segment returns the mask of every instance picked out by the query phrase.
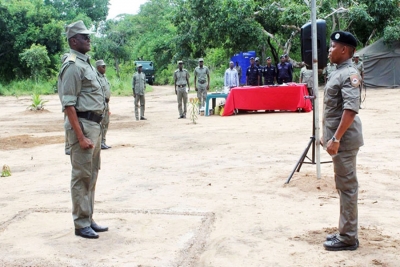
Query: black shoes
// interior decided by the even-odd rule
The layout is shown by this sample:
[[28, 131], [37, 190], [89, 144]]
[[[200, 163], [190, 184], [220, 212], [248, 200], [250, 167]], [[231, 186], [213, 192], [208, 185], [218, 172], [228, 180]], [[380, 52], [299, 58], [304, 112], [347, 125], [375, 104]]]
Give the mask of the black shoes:
[[332, 234], [327, 236], [326, 240], [323, 244], [326, 250], [331, 251], [353, 250], [356, 250], [359, 246], [359, 242], [357, 238], [355, 244], [348, 244], [343, 242], [338, 239], [338, 235], [340, 234]]
[[92, 221], [94, 222], [92, 222], [90, 227], [96, 232], [103, 232], [108, 231], [108, 227], [104, 227], [97, 224], [95, 223], [97, 222]]
[[106, 149], [111, 148], [106, 145], [107, 144], [102, 143], [101, 145], [101, 149]]
[[148, 120], [146, 118], [142, 116], [141, 118], [140, 116], [140, 120]]
[[108, 149], [112, 147], [107, 145], [104, 143], [101, 144], [101, 149]]
[[186, 115], [182, 115], [177, 119], [185, 119], [186, 117]]
[[75, 229], [75, 235], [80, 236], [84, 238], [86, 238], [95, 239], [99, 237], [99, 236], [90, 226], [79, 229]]

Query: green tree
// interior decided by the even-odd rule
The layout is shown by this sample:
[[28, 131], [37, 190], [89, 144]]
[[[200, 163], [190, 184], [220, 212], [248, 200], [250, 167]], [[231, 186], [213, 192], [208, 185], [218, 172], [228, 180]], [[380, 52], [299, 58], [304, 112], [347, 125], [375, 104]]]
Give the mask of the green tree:
[[1, 46], [0, 59], [2, 62], [0, 69], [0, 79], [8, 81], [17, 78], [22, 78], [30, 76], [31, 72], [27, 65], [20, 60], [19, 54], [26, 49], [30, 48], [32, 44], [39, 44], [46, 47], [51, 61], [50, 67], [56, 70], [59, 64], [59, 60], [56, 55], [62, 51], [65, 43], [62, 33], [64, 22], [56, 20], [56, 11], [53, 7], [44, 5], [42, 1], [38, 0], [34, 1], [22, 0], [23, 1], [11, 0], [4, 4], [0, 4], [0, 29], [1, 27], [0, 38], [2, 39]]
[[[108, 14], [109, 8], [109, 0], [44, 0], [45, 5], [51, 6], [55, 8], [59, 12], [57, 12], [59, 20], [70, 22], [77, 20], [83, 14], [88, 17], [92, 21], [98, 23], [101, 21], [105, 21]], [[88, 22], [84, 20], [85, 24]]]
[[40, 45], [32, 44], [30, 48], [29, 49], [25, 49], [24, 52], [23, 52], [19, 54], [21, 61], [25, 63], [28, 68], [30, 69], [32, 77], [37, 83], [39, 79], [39, 78], [45, 74], [46, 73], [46, 69], [50, 62], [47, 51], [45, 46]]

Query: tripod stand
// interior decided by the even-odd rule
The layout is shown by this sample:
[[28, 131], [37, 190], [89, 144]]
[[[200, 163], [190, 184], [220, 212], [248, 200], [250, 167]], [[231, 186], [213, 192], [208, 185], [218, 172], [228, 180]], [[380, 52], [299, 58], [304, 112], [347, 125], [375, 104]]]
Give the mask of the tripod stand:
[[[295, 171], [299, 172], [301, 168], [303, 163], [306, 164], [311, 164], [315, 165], [316, 164], [315, 159], [315, 148], [316, 144], [315, 131], [315, 113], [314, 102], [315, 96], [304, 96], [305, 99], [310, 99], [312, 104], [313, 110], [313, 116], [312, 135], [306, 147], [295, 166], [293, 170], [289, 176], [285, 184], [289, 183]], [[311, 159], [307, 156], [310, 148], [312, 145], [312, 154]], [[330, 163], [333, 161], [328, 161], [324, 162], [321, 162], [321, 164], [326, 163]], [[306, 157], [309, 161], [305, 161]]]

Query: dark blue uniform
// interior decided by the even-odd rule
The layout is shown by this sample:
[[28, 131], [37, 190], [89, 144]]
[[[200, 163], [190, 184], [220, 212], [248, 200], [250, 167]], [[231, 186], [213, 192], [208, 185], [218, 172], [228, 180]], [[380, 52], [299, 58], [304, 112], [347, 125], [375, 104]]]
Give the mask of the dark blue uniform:
[[277, 80], [278, 84], [292, 82], [292, 67], [286, 62], [284, 63], [279, 63], [277, 66]]
[[248, 67], [246, 73], [247, 81], [247, 85], [258, 86], [259, 84], [259, 70], [257, 66], [255, 65]]
[[262, 75], [264, 78], [264, 85], [272, 85], [274, 84], [274, 80], [276, 77], [276, 67], [273, 65], [269, 65], [271, 66], [266, 65], [263, 70]]
[[257, 69], [258, 68], [260, 80], [259, 81], [259, 85], [263, 85], [263, 79], [262, 81], [264, 66], [260, 65], [258, 65], [256, 64]]

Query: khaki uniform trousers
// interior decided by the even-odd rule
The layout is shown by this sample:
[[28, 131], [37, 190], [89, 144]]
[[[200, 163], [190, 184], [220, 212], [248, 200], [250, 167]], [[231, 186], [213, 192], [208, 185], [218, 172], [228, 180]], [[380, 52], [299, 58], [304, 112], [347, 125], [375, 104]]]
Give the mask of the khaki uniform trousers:
[[[177, 88], [177, 96], [178, 106], [179, 116], [186, 116], [187, 112], [188, 92], [187, 94], [186, 89], [186, 87], [182, 87], [184, 88]], [[182, 106], [183, 104], [183, 108], [182, 110]]]
[[198, 90], [197, 92], [197, 96], [199, 100], [199, 108], [204, 107], [205, 107], [205, 104], [207, 95], [207, 91], [206, 87], [201, 87], [197, 86]]
[[[136, 94], [135, 101], [135, 116], [138, 121], [139, 118], [142, 117], [144, 117], [145, 105], [145, 97], [144, 95], [140, 95]], [[140, 103], [140, 117], [139, 116], [139, 110], [138, 112], [139, 106], [139, 101]]]
[[80, 229], [91, 225], [93, 215], [94, 207], [95, 191], [98, 174], [100, 168], [101, 130], [100, 124], [84, 119], [79, 118], [80, 124], [85, 137], [89, 138], [94, 143], [94, 148], [86, 150], [83, 150], [80, 146], [76, 135], [70, 124], [68, 118], [65, 123], [65, 128], [68, 133], [68, 141], [71, 146], [71, 153], [70, 158], [72, 167], [71, 178], [72, 213], [75, 229]]
[[339, 230], [340, 236], [338, 237], [342, 242], [353, 245], [358, 237], [358, 187], [358, 183], [356, 171], [356, 157], [359, 149], [353, 149], [355, 150], [344, 151], [340, 151], [332, 157], [334, 167], [336, 187], [340, 197], [340, 207]]
[[109, 104], [107, 103], [104, 105], [106, 106], [105, 109], [103, 119], [101, 122], [102, 130], [102, 138], [101, 143], [104, 144], [106, 143], [106, 135], [108, 130], [109, 124]]

